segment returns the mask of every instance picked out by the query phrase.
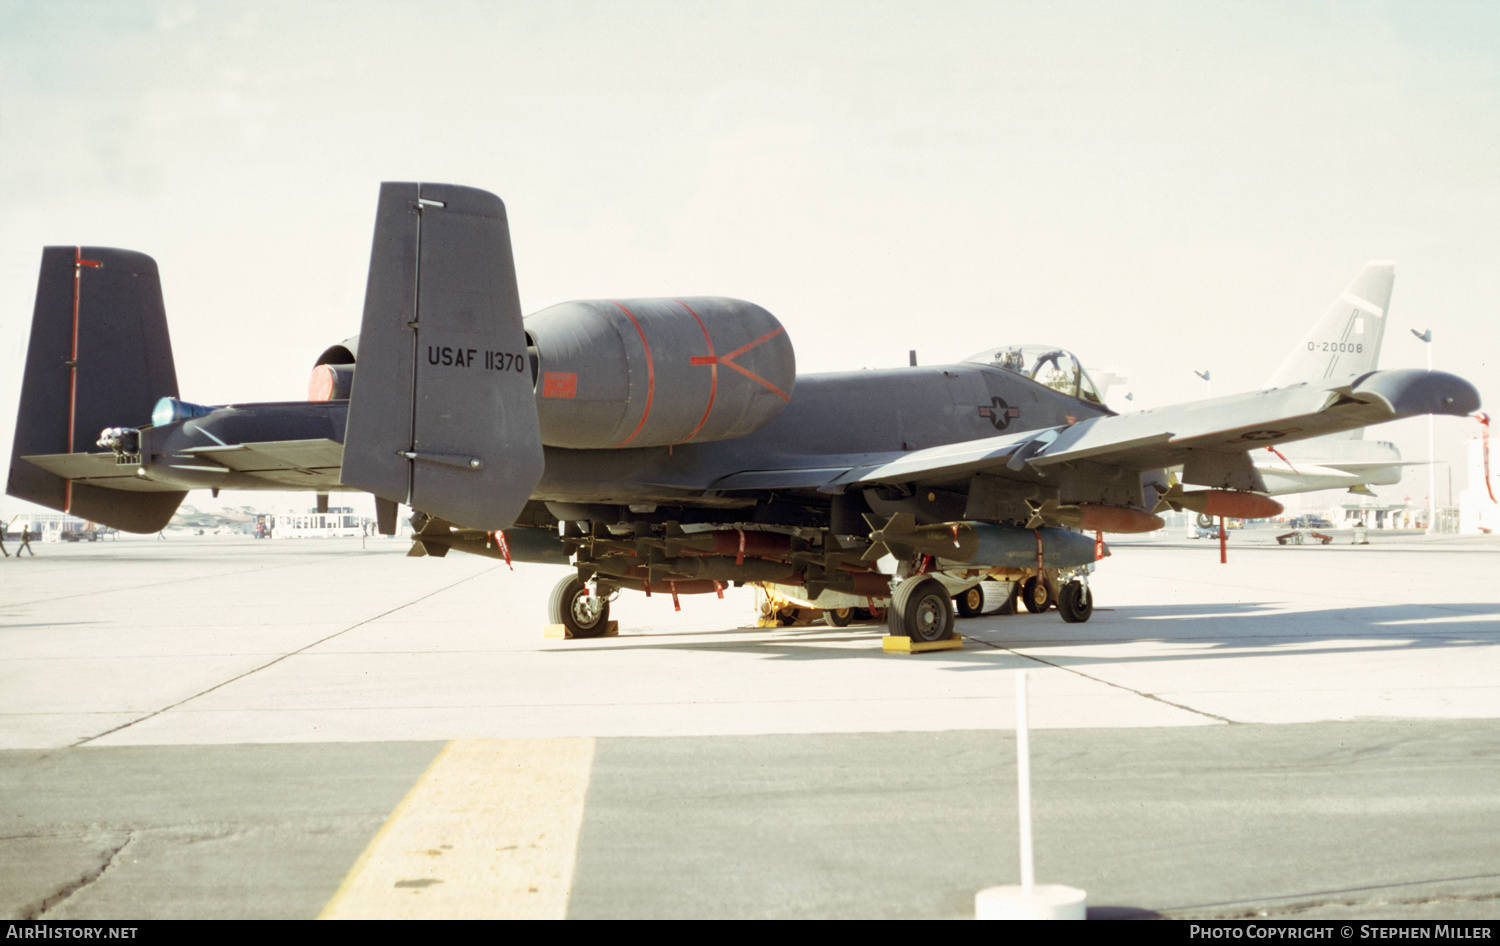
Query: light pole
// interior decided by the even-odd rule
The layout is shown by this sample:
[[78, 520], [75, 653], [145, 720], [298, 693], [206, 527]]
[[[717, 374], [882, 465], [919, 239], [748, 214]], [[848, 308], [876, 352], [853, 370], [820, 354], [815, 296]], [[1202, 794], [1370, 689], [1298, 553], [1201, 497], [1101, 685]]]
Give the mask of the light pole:
[[[1429, 486], [1428, 499], [1427, 534], [1432, 535], [1435, 530], [1435, 494], [1434, 441], [1433, 414], [1427, 415], [1428, 434], [1428, 452]], [[1431, 373], [1433, 358], [1433, 334], [1430, 328], [1420, 333], [1415, 329], [1410, 329], [1411, 333], [1425, 344], [1427, 359], [1427, 370]]]

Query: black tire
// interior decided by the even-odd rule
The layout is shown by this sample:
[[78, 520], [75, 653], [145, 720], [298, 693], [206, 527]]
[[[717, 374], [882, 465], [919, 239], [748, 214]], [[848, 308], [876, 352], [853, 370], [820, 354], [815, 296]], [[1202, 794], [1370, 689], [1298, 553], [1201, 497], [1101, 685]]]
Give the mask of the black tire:
[[1082, 623], [1088, 621], [1092, 614], [1093, 604], [1091, 590], [1075, 580], [1064, 586], [1058, 594], [1057, 608], [1064, 621], [1068, 623]]
[[959, 617], [972, 618], [984, 614], [985, 593], [982, 582], [960, 593], [955, 600]]
[[608, 627], [609, 603], [607, 599], [588, 594], [585, 583], [575, 575], [563, 580], [554, 587], [549, 600], [549, 619], [551, 623], [563, 625], [574, 638], [589, 638], [601, 636]]
[[896, 588], [888, 615], [888, 627], [892, 635], [908, 637], [915, 641], [930, 642], [952, 639], [954, 618], [952, 598], [940, 582], [928, 578], [904, 582]]
[[1199, 513], [1196, 518], [1196, 522], [1199, 527], [1205, 529], [1211, 529], [1215, 526], [1214, 517], [1206, 513]]
[[830, 627], [847, 627], [855, 617], [855, 609], [848, 608], [840, 609], [824, 609], [823, 614], [825, 622]]
[[1054, 604], [1052, 594], [1046, 581], [1040, 575], [1025, 580], [1021, 587], [1020, 597], [1028, 611], [1035, 614], [1043, 613]]

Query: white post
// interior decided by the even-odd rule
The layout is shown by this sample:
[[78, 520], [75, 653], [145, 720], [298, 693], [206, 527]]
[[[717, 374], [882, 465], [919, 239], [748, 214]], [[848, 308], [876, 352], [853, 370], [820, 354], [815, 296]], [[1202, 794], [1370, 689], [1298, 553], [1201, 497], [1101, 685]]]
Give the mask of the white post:
[[1086, 894], [1083, 890], [1063, 885], [1050, 884], [1036, 885], [1034, 875], [1030, 780], [1029, 728], [1026, 670], [1018, 670], [1016, 677], [1016, 730], [1021, 886], [994, 886], [980, 891], [975, 896], [975, 919], [1086, 919]]
[[[1428, 434], [1428, 459], [1427, 464], [1429, 473], [1426, 534], [1431, 535], [1435, 530], [1435, 471], [1433, 414], [1427, 415]], [[1420, 332], [1411, 328], [1411, 333], [1426, 345], [1427, 371], [1432, 372], [1433, 356], [1433, 333], [1431, 329]]]
[[[1435, 514], [1435, 466], [1434, 423], [1433, 414], [1429, 413], [1427, 417], [1429, 458], [1428, 462], [1429, 478], [1428, 515], [1427, 534], [1432, 536], [1436, 531]], [[1427, 371], [1431, 373], [1433, 358], [1433, 344], [1429, 336], [1426, 346], [1427, 356]]]
[[1031, 808], [1029, 750], [1029, 726], [1027, 708], [1027, 672], [1023, 669], [1017, 672], [1016, 697], [1017, 737], [1016, 735], [1021, 882], [1024, 895], [1029, 897], [1032, 893], [1034, 884], [1034, 865]]

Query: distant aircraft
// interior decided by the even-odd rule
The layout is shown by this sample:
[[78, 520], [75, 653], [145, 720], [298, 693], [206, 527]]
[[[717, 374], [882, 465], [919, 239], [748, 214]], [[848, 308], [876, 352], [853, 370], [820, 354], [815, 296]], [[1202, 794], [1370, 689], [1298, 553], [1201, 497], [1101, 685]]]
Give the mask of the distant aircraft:
[[253, 513], [246, 514], [249, 507], [242, 507], [238, 510], [228, 508], [219, 513], [201, 511], [190, 505], [183, 505], [173, 515], [166, 526], [175, 528], [214, 529], [226, 527], [239, 531], [248, 531], [255, 520]]
[[[180, 401], [155, 262], [140, 253], [89, 246], [44, 249], [8, 488], [10, 494], [134, 532], [158, 531], [192, 488], [360, 490], [374, 494], [381, 532], [393, 533], [398, 502], [415, 509], [413, 554], [445, 555], [451, 550], [570, 566], [550, 597], [549, 616], [578, 637], [605, 632], [611, 598], [623, 589], [676, 595], [720, 591], [728, 581], [799, 585], [819, 608], [886, 607], [890, 632], [930, 642], [952, 636], [954, 594], [990, 577], [1020, 584], [1030, 601], [1055, 601], [1065, 621], [1089, 619], [1095, 540], [1085, 533], [1152, 531], [1163, 525], [1154, 509], [1185, 508], [1209, 515], [1260, 518], [1280, 511], [1253, 459], [1264, 448], [1424, 413], [1467, 415], [1480, 405], [1475, 387], [1450, 373], [1400, 370], [1301, 381], [1278, 388], [1126, 414], [1109, 411], [1075, 357], [1061, 348], [995, 345], [958, 364], [798, 375], [788, 332], [772, 314], [749, 302], [711, 297], [597, 300], [559, 304], [522, 319], [504, 205], [488, 192], [450, 185], [382, 184], [361, 333], [318, 357], [308, 401], [203, 406]], [[1163, 469], [1181, 464], [1183, 482], [1168, 488]]]
[[[1390, 261], [1370, 261], [1263, 385], [1268, 390], [1302, 382], [1320, 383], [1332, 378], [1364, 374], [1377, 368], [1393, 286], [1395, 264]], [[1403, 463], [1398, 449], [1389, 442], [1364, 440], [1362, 427], [1261, 452], [1254, 460], [1271, 496], [1338, 488], [1367, 494], [1371, 485], [1391, 485], [1400, 481]]]

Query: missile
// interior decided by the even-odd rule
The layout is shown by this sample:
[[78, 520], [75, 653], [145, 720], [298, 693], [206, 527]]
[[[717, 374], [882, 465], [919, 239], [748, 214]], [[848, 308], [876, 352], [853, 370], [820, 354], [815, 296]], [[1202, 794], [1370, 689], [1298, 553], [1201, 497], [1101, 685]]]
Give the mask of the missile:
[[1026, 524], [1027, 528], [1036, 528], [1049, 523], [1057, 523], [1088, 532], [1141, 533], [1155, 531], [1164, 527], [1164, 521], [1158, 516], [1143, 509], [1097, 504], [1058, 505], [1055, 500], [1049, 499], [1039, 504], [1028, 500], [1033, 512]]
[[1161, 494], [1153, 511], [1159, 512], [1169, 508], [1176, 510], [1187, 509], [1214, 517], [1257, 519], [1276, 516], [1285, 510], [1282, 504], [1270, 498], [1256, 493], [1233, 490], [1198, 490], [1190, 492], [1184, 491], [1180, 484], [1174, 484], [1165, 493]]

